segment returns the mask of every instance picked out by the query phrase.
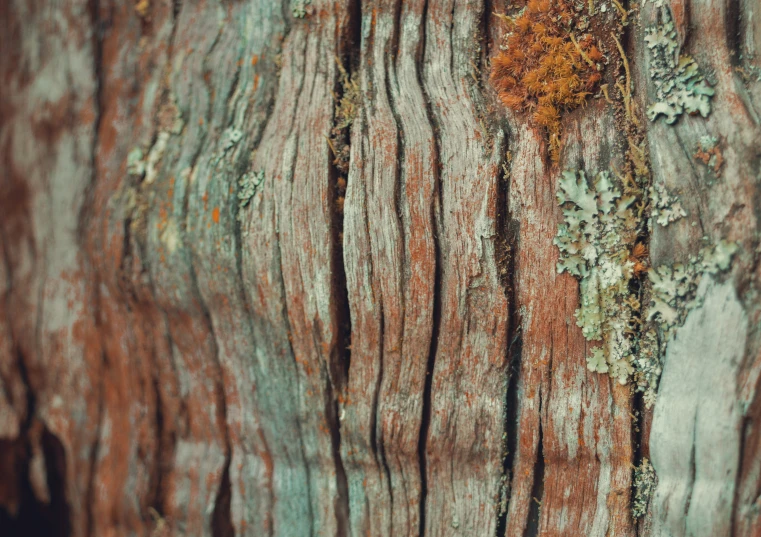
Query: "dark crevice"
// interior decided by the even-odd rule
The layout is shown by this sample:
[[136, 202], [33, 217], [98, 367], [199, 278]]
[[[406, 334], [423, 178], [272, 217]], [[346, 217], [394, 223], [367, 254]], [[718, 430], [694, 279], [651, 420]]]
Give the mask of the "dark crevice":
[[[335, 317], [338, 332], [329, 365], [330, 370], [325, 393], [331, 398], [326, 403], [327, 416], [331, 433], [332, 454], [336, 470], [336, 481], [337, 493], [335, 508], [338, 535], [342, 537], [349, 535], [349, 492], [347, 476], [341, 456], [341, 429], [340, 416], [351, 364], [351, 342], [352, 328], [343, 247], [344, 225], [344, 202], [348, 180], [348, 169], [350, 165], [351, 128], [347, 127], [342, 129], [333, 128], [331, 134], [337, 136], [342, 144], [343, 161], [339, 161], [338, 157], [329, 160], [329, 194], [331, 198], [331, 225], [332, 257], [331, 261], [332, 289]], [[348, 19], [339, 38], [337, 56], [346, 73], [336, 77], [335, 84], [334, 116], [347, 86], [354, 78], [359, 56], [359, 47], [361, 40], [361, 1], [352, 0], [347, 7]]]
[[[331, 358], [331, 378], [333, 382], [333, 389], [337, 391], [337, 395], [343, 395], [351, 364], [351, 319], [343, 251], [344, 217], [344, 202], [348, 181], [348, 161], [340, 161], [336, 154], [336, 159], [331, 159], [329, 163], [329, 194], [331, 198], [331, 227], [332, 253], [331, 266], [333, 295], [338, 333], [334, 354]], [[350, 81], [354, 78], [358, 63], [359, 36], [352, 33], [361, 23], [361, 9], [359, 1], [352, 1], [349, 7], [349, 22], [339, 41], [339, 50], [337, 55]], [[350, 126], [342, 129], [333, 128], [331, 138], [343, 147], [342, 152], [350, 156]], [[344, 95], [345, 88], [340, 77], [337, 77], [334, 89], [334, 116], [337, 107]]]
[[[30, 536], [69, 537], [71, 529], [69, 508], [65, 496], [66, 459], [62, 443], [36, 419], [36, 400], [30, 384], [24, 356], [16, 349], [16, 362], [19, 367], [19, 374], [26, 389], [27, 414], [20, 428], [20, 435], [14, 440], [0, 440], [0, 470], [3, 470], [3, 490], [10, 488], [17, 494], [15, 512], [11, 513], [4, 506], [0, 506], [0, 525], [3, 537], [26, 537]], [[43, 430], [39, 436], [39, 441], [45, 465], [45, 472], [50, 501], [46, 502], [36, 497], [29, 478], [32, 453], [31, 428], [37, 428]], [[10, 479], [16, 479], [15, 485], [10, 483]]]
[[36, 498], [28, 478], [31, 453], [28, 438], [20, 438], [14, 442], [0, 441], [0, 451], [4, 452], [6, 448], [15, 449], [19, 457], [15, 469], [20, 477], [19, 490], [20, 494], [17, 512], [13, 515], [0, 506], [0, 528], [2, 528], [4, 537], [24, 537], [35, 536], [58, 537], [69, 537], [71, 530], [69, 508], [65, 499], [65, 454], [61, 441], [46, 429], [41, 434], [41, 443], [47, 477], [47, 485], [51, 500], [46, 503]]
[[394, 5], [391, 44], [391, 53], [387, 55], [387, 61], [389, 66], [395, 66], [398, 58], [400, 37], [401, 37], [401, 26], [400, 26], [402, 6], [402, 0], [397, 0]]
[[421, 34], [418, 52], [418, 83], [423, 95], [426, 106], [426, 114], [432, 127], [434, 153], [431, 167], [434, 174], [434, 190], [432, 198], [431, 211], [435, 264], [433, 302], [433, 323], [429, 353], [427, 359], [420, 433], [418, 443], [418, 456], [420, 467], [421, 489], [420, 496], [419, 535], [426, 535], [426, 505], [428, 493], [428, 481], [427, 440], [431, 417], [431, 408], [432, 380], [438, 346], [441, 321], [441, 290], [443, 257], [439, 238], [440, 228], [439, 213], [441, 205], [440, 149], [439, 145], [438, 126], [431, 102], [424, 83], [424, 75], [427, 40], [429, 1], [425, 0], [421, 16]]
[[512, 218], [509, 211], [509, 170], [510, 162], [506, 160], [500, 168], [497, 180], [497, 233], [496, 244], [497, 266], [501, 283], [507, 299], [508, 315], [508, 333], [510, 340], [507, 349], [507, 363], [505, 378], [505, 396], [503, 410], [504, 423], [502, 447], [502, 473], [500, 481], [500, 501], [498, 506], [496, 535], [501, 536], [505, 534], [510, 496], [511, 475], [517, 443], [517, 426], [519, 399], [517, 387], [520, 379], [520, 362], [522, 350], [521, 330], [517, 307], [517, 295], [515, 289], [515, 253], [518, 244], [520, 227], [519, 221]]
[[428, 491], [426, 443], [431, 419], [431, 404], [432, 380], [437, 350], [441, 318], [441, 301], [439, 292], [441, 280], [441, 271], [440, 264], [441, 258], [437, 239], [436, 242], [436, 265], [434, 290], [434, 303], [433, 326], [430, 349], [427, 362], [425, 384], [423, 396], [423, 403], [421, 427], [418, 445], [418, 457], [420, 462], [421, 480], [420, 509], [420, 528], [419, 535], [425, 535], [426, 523], [425, 510]]
[[211, 523], [212, 537], [235, 537], [235, 532], [231, 518], [231, 485], [229, 475], [229, 464], [230, 458], [228, 454], [223, 472], [219, 490], [215, 502]]
[[742, 11], [741, 0], [727, 0], [724, 26], [726, 30], [726, 38], [730, 61], [733, 66], [739, 66], [742, 62], [742, 38], [741, 21]]
[[[539, 535], [541, 508], [541, 500], [543, 496], [544, 486], [545, 465], [543, 455], [543, 426], [542, 428], [541, 417], [538, 424], [538, 432], [539, 438], [536, 455], [536, 461], [534, 469], [534, 480], [531, 493], [530, 504], [525, 535], [525, 537], [536, 537]], [[541, 415], [541, 409], [539, 414]]]
[[[515, 454], [517, 450], [518, 420], [518, 412], [520, 400], [518, 389], [520, 381], [520, 360], [522, 352], [522, 339], [519, 331], [513, 331], [514, 335], [508, 349], [508, 369], [505, 384], [504, 417], [502, 473], [500, 483], [500, 502], [498, 508], [496, 536], [501, 537], [505, 535], [511, 493], [512, 477], [511, 472], [515, 462]], [[515, 319], [515, 315], [511, 315], [511, 319]]]

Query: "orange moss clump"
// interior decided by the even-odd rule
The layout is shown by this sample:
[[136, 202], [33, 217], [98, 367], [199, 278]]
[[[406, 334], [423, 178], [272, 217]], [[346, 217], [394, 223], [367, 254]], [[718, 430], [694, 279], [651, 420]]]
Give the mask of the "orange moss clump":
[[574, 12], [565, 0], [530, 0], [522, 14], [514, 19], [506, 18], [511, 28], [500, 53], [492, 59], [490, 79], [505, 106], [517, 112], [531, 111], [533, 120], [548, 131], [550, 146], [550, 153], [553, 161], [558, 161], [560, 145], [560, 114], [582, 105], [600, 80], [599, 64], [604, 58], [591, 35], [587, 34], [576, 40], [571, 31], [575, 21]]

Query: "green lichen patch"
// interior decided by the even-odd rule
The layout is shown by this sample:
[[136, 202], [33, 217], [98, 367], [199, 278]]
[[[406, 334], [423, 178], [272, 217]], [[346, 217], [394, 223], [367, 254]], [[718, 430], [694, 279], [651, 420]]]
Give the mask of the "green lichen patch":
[[134, 176], [141, 177], [145, 175], [145, 167], [144, 154], [141, 148], [135, 146], [129, 153], [127, 157], [127, 173]]
[[699, 282], [703, 274], [717, 274], [726, 270], [730, 267], [732, 256], [740, 249], [736, 244], [725, 241], [721, 241], [714, 246], [703, 248], [698, 255], [687, 263], [679, 263], [672, 265], [662, 265], [648, 272], [652, 286], [652, 301], [648, 314], [648, 320], [656, 321], [660, 325], [666, 340], [673, 329], [683, 324], [689, 311], [699, 303], [696, 294]]
[[651, 219], [660, 225], [665, 226], [687, 215], [686, 211], [682, 207], [679, 198], [668, 193], [665, 186], [661, 183], [655, 183], [649, 189], [651, 204]]
[[655, 470], [647, 458], [643, 458], [642, 462], [639, 466], [635, 467], [634, 474], [634, 499], [632, 505], [632, 516], [635, 518], [640, 518], [646, 514], [648, 506], [656, 485], [656, 479]]
[[257, 171], [255, 172], [248, 172], [239, 178], [238, 183], [238, 190], [237, 194], [238, 202], [238, 219], [242, 219], [243, 210], [250, 202], [264, 180], [264, 171]]
[[291, 10], [293, 17], [298, 18], [305, 18], [309, 14], [310, 10], [311, 0], [292, 0], [291, 5]]
[[661, 352], [657, 332], [651, 323], [641, 334], [637, 342], [637, 351], [633, 362], [634, 372], [633, 377], [637, 392], [643, 393], [643, 400], [647, 409], [651, 409], [655, 402], [658, 383], [662, 371], [661, 358]]
[[676, 30], [668, 8], [662, 8], [661, 13], [661, 23], [646, 29], [645, 41], [650, 51], [650, 59], [649, 74], [655, 85], [657, 101], [647, 109], [648, 118], [653, 122], [662, 114], [668, 124], [673, 124], [684, 111], [691, 114], [699, 113], [706, 118], [710, 112], [710, 100], [715, 92], [707, 83], [698, 65], [692, 57], [680, 53]]
[[609, 374], [625, 385], [633, 371], [633, 336], [635, 332], [637, 301], [630, 295], [629, 284], [635, 274], [635, 261], [630, 258], [640, 226], [632, 207], [636, 198], [631, 195], [624, 196], [615, 186], [608, 171], [599, 172], [591, 184], [583, 171], [565, 171], [559, 183], [558, 200], [563, 209], [565, 223], [559, 226], [555, 242], [561, 253], [557, 269], [559, 273], [567, 272], [580, 279], [580, 305], [576, 312], [577, 324], [587, 340], [603, 342], [601, 346], [594, 349], [587, 359], [588, 370]]
[[704, 135], [699, 139], [694, 157], [712, 170], [716, 176], [719, 174], [724, 161], [723, 155], [719, 146], [719, 140], [715, 137], [708, 135]]

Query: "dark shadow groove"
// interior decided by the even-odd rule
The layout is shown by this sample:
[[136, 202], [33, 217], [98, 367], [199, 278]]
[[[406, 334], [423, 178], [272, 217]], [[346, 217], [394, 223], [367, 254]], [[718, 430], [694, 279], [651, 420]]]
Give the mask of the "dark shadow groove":
[[[341, 425], [339, 417], [342, 410], [341, 402], [344, 398], [351, 364], [351, 345], [352, 329], [343, 246], [344, 224], [344, 199], [348, 182], [348, 173], [343, 173], [338, 169], [336, 160], [329, 158], [328, 178], [331, 207], [331, 283], [333, 304], [338, 334], [330, 360], [326, 391], [329, 399], [326, 403], [327, 418], [330, 426], [332, 454], [335, 465], [337, 494], [335, 508], [338, 535], [342, 537], [349, 535], [349, 490], [347, 476], [341, 455]], [[343, 65], [349, 80], [353, 79], [358, 62], [361, 33], [361, 1], [351, 0], [348, 6], [348, 19], [338, 39], [336, 57]], [[336, 77], [334, 88], [334, 116], [337, 104], [343, 96], [344, 88], [340, 77]], [[342, 133], [347, 148], [351, 143], [351, 133], [349, 127]]]
[[442, 256], [439, 238], [440, 229], [439, 214], [441, 206], [440, 150], [438, 134], [439, 130], [431, 102], [424, 83], [425, 56], [427, 44], [429, 1], [425, 0], [421, 16], [421, 37], [418, 52], [418, 83], [423, 95], [426, 106], [426, 113], [432, 128], [434, 152], [432, 167], [434, 175], [434, 189], [431, 210], [435, 265], [433, 303], [433, 323], [429, 353], [427, 360], [421, 424], [418, 445], [418, 456], [420, 467], [421, 479], [419, 536], [426, 534], [426, 505], [428, 493], [428, 483], [427, 439], [430, 426], [431, 414], [432, 380], [438, 346], [442, 309], [440, 292], [442, 279]]
[[[20, 428], [20, 434], [14, 441], [0, 440], [0, 470], [2, 470], [3, 490], [14, 488], [18, 495], [16, 513], [11, 513], [4, 507], [0, 505], [0, 528], [4, 537], [25, 537], [34, 536], [59, 537], [69, 537], [71, 533], [70, 512], [65, 496], [66, 459], [62, 443], [39, 422], [35, 421], [36, 401], [30, 384], [23, 355], [17, 349], [16, 358], [19, 368], [19, 373], [27, 391], [27, 415]], [[45, 471], [50, 502], [46, 503], [36, 497], [29, 480], [32, 451], [30, 432], [35, 423], [41, 429], [40, 442], [45, 465]], [[14, 487], [6, 482], [12, 478], [16, 478], [17, 482]]]
[[212, 524], [212, 537], [235, 537], [235, 532], [231, 518], [231, 485], [229, 476], [230, 454], [228, 454], [226, 459], [219, 490], [215, 501], [211, 524]]
[[539, 424], [539, 440], [537, 450], [536, 461], [534, 471], [534, 482], [532, 487], [529, 512], [527, 519], [527, 524], [525, 537], [537, 537], [539, 534], [541, 510], [541, 498], [543, 497], [544, 485], [545, 465], [543, 455], [543, 430], [540, 417]]

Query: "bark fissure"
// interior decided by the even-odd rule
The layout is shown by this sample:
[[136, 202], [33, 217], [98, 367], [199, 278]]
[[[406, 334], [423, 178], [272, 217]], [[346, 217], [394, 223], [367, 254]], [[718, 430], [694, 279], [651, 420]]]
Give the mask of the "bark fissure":
[[421, 18], [424, 29], [421, 33], [418, 55], [417, 82], [423, 95], [427, 117], [433, 132], [433, 162], [432, 166], [434, 177], [433, 201], [431, 208], [432, 233], [434, 254], [434, 281], [433, 306], [431, 339], [427, 357], [424, 388], [422, 401], [423, 405], [418, 447], [418, 456], [421, 479], [419, 536], [426, 536], [426, 504], [428, 495], [427, 452], [427, 441], [430, 427], [432, 407], [432, 383], [442, 319], [441, 290], [443, 260], [440, 245], [441, 225], [439, 212], [442, 206], [442, 193], [440, 173], [440, 152], [437, 120], [432, 108], [432, 101], [425, 87], [423, 71], [428, 43], [428, 33], [425, 29], [429, 23], [429, 0], [424, 0]]
[[[179, 531], [217, 537], [240, 535], [422, 536], [583, 534], [593, 536], [756, 534], [761, 527], [758, 407], [761, 372], [758, 293], [758, 113], [758, 7], [748, 0], [669, 2], [678, 44], [691, 51], [714, 92], [708, 117], [684, 115], [672, 124], [644, 119], [651, 52], [642, 27], [663, 25], [658, 2], [578, 3], [574, 40], [593, 57], [604, 86], [587, 88], [586, 106], [562, 114], [563, 148], [558, 164], [548, 163], [547, 141], [526, 112], [503, 109], [483, 76], [501, 33], [518, 28], [494, 11], [543, 10], [547, 2], [487, 0], [297, 0], [206, 3], [92, 0], [14, 0], [0, 7], [6, 53], [0, 57], [0, 146], [9, 178], [0, 184], [0, 241], [0, 472], [12, 460], [13, 500], [0, 485], [0, 526], [12, 536], [38, 533], [72, 537], [135, 533], [167, 537]], [[656, 290], [644, 271], [683, 263], [709, 242], [738, 243], [724, 285], [727, 305], [742, 304], [750, 328], [733, 351], [726, 379], [694, 401], [677, 386], [661, 386], [655, 402], [586, 369], [592, 348], [577, 326], [579, 283], [557, 272], [556, 228], [565, 215], [556, 200], [558, 171], [608, 169], [617, 188], [642, 187], [632, 208], [638, 220], [648, 219], [648, 186], [664, 183], [688, 213], [672, 223], [643, 226], [621, 264], [636, 263], [626, 298], [641, 304], [625, 334], [635, 345], [651, 327], [647, 309]], [[629, 515], [634, 488], [630, 467], [648, 458], [658, 474], [647, 513], [634, 522]], [[362, 76], [357, 121], [338, 135], [333, 132], [346, 90], [336, 56], [350, 81]], [[676, 353], [691, 342], [676, 336], [661, 367], [706, 358], [702, 351]], [[703, 138], [714, 138], [721, 163], [715, 168], [694, 153]], [[255, 176], [252, 197], [238, 200], [237, 184]], [[709, 419], [726, 408], [736, 422]], [[328, 154], [324, 134], [341, 145]]]
[[[527, 523], [525, 531], [525, 537], [536, 537], [540, 534], [541, 522], [541, 504], [544, 493], [544, 483], [545, 465], [543, 453], [544, 447], [542, 418], [538, 424], [538, 441], [536, 454], [533, 471], [533, 483], [530, 495], [530, 504], [528, 512]], [[542, 411], [540, 407], [540, 416]]]

